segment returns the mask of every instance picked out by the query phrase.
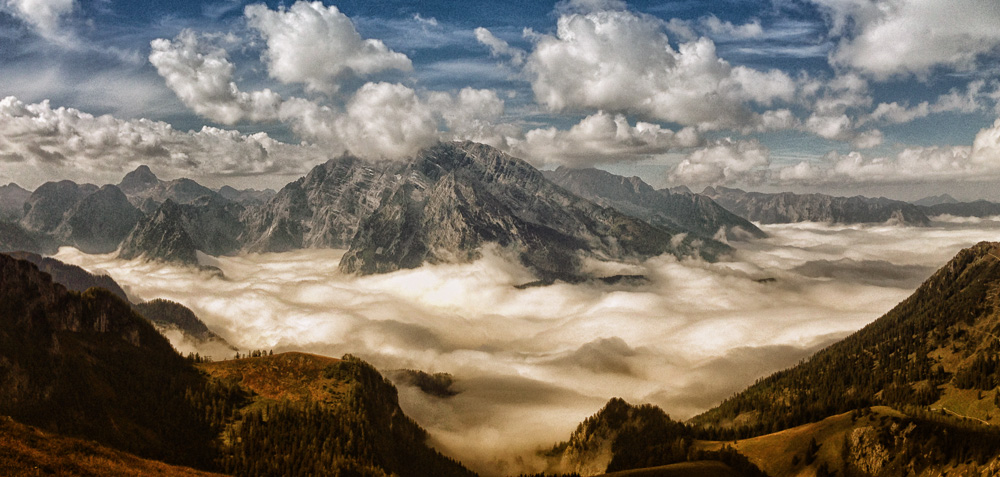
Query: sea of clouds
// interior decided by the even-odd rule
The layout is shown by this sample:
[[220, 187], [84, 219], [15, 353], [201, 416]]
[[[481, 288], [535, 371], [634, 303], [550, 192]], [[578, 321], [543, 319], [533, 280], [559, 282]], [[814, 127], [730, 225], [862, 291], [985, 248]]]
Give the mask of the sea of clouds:
[[[216, 332], [241, 349], [299, 350], [334, 356], [352, 352], [386, 371], [404, 368], [453, 374], [457, 395], [445, 398], [427, 395], [412, 386], [400, 385], [400, 404], [406, 412], [431, 433], [433, 445], [485, 475], [541, 470], [544, 461], [535, 452], [566, 439], [580, 421], [599, 410], [611, 397], [658, 404], [675, 418], [690, 418], [765, 375], [791, 365], [883, 315], [962, 248], [999, 237], [1000, 220], [960, 220], [943, 217], [930, 227], [836, 226], [809, 223], [763, 227], [771, 238], [736, 244], [736, 254], [718, 263], [657, 257], [640, 264], [591, 264], [604, 273], [643, 274], [650, 281], [636, 284], [561, 284], [523, 289], [514, 286], [535, 280], [529, 271], [489, 250], [476, 263], [426, 266], [367, 278], [343, 275], [336, 268], [343, 251], [312, 250], [201, 259], [223, 271], [223, 276], [187, 268], [87, 254], [63, 247], [54, 258], [114, 277], [134, 299], [166, 298], [187, 305]], [[174, 343], [182, 352], [193, 351], [191, 344], [175, 339]]]

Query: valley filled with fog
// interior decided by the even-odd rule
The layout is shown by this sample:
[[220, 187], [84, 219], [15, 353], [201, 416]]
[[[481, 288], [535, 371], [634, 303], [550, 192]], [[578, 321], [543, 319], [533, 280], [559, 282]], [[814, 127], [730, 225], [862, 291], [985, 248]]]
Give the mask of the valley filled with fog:
[[[485, 250], [482, 259], [468, 264], [433, 265], [374, 276], [343, 275], [337, 268], [343, 250], [314, 250], [221, 257], [201, 256], [204, 265], [218, 266], [222, 274], [153, 262], [119, 260], [115, 254], [89, 255], [64, 246], [54, 258], [111, 276], [135, 299], [167, 298], [191, 308], [211, 329], [241, 349], [302, 350], [335, 357], [351, 352], [387, 371], [405, 368], [453, 375], [455, 396], [437, 398], [405, 384], [398, 387], [402, 409], [430, 432], [434, 446], [486, 475], [540, 469], [536, 451], [565, 439], [581, 420], [597, 411], [611, 397], [659, 405], [675, 418], [687, 419], [766, 375], [799, 362], [813, 352], [866, 325], [896, 305], [962, 248], [998, 237], [1000, 219], [937, 219], [929, 227], [835, 226], [812, 223], [761, 226], [770, 238], [733, 244], [737, 253], [716, 263], [659, 256], [640, 264], [590, 263], [594, 275], [643, 275], [649, 280], [615, 284], [595, 282], [515, 288], [536, 279], [499, 250]], [[173, 345], [183, 352], [211, 352], [216, 360], [230, 357], [227, 350], [196, 350], [175, 337]]]

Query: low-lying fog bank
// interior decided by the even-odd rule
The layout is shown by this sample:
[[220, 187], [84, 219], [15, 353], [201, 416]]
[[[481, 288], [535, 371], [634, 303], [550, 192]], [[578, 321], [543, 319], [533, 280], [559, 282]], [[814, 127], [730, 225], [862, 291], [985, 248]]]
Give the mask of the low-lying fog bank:
[[[399, 386], [403, 409], [431, 433], [437, 448], [486, 474], [537, 470], [534, 450], [566, 438], [580, 420], [594, 413], [611, 397], [657, 404], [677, 418], [686, 418], [707, 409], [762, 376], [791, 365], [818, 349], [869, 323], [906, 297], [927, 277], [962, 248], [999, 237], [1000, 221], [941, 220], [928, 228], [838, 226], [799, 224], [763, 227], [772, 238], [741, 245], [732, 260], [713, 264], [659, 257], [634, 267], [599, 265], [608, 273], [646, 274], [650, 281], [634, 285], [562, 284], [518, 290], [514, 286], [534, 280], [528, 271], [489, 252], [474, 264], [430, 266], [371, 277], [344, 276], [336, 270], [342, 251], [312, 250], [211, 259], [225, 277], [184, 268], [116, 259], [111, 255], [87, 255], [67, 247], [55, 258], [113, 276], [134, 298], [168, 298], [190, 307], [215, 331], [241, 349], [303, 350], [335, 356], [353, 352], [384, 370], [408, 368], [453, 374], [457, 395], [445, 398], [427, 395], [411, 386]], [[174, 343], [184, 352], [190, 344]]]

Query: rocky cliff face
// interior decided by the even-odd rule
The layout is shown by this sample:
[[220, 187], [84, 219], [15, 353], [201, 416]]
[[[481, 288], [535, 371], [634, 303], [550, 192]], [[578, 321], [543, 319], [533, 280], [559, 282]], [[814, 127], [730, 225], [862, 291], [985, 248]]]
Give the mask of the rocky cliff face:
[[466, 142], [440, 144], [423, 151], [394, 176], [400, 179], [381, 182], [383, 199], [361, 223], [341, 263], [341, 269], [349, 273], [377, 273], [418, 266], [422, 263], [465, 261], [477, 258], [482, 244], [495, 243], [546, 278], [573, 278], [578, 272], [581, 257], [617, 260], [634, 260], [665, 253], [681, 256], [701, 256], [710, 259], [729, 250], [727, 246], [711, 240], [693, 237], [680, 228], [656, 226], [585, 200], [548, 181], [537, 169], [492, 147]]
[[708, 196], [727, 209], [749, 220], [766, 224], [802, 222], [807, 221], [848, 224], [861, 223], [893, 223], [903, 225], [925, 226], [929, 224], [929, 220], [923, 211], [918, 207], [908, 203], [885, 198], [849, 197], [835, 197], [822, 194], [766, 193], [749, 192], [721, 187], [708, 187], [701, 194]]
[[596, 169], [573, 169], [561, 167], [556, 170], [544, 172], [546, 178], [571, 192], [605, 207], [612, 207], [622, 212], [644, 220], [653, 225], [686, 230], [708, 238], [714, 237], [721, 232], [728, 240], [739, 240], [751, 238], [764, 238], [766, 234], [747, 220], [727, 210], [708, 197], [682, 189], [655, 189], [637, 177], [624, 177]]
[[139, 222], [122, 243], [119, 252], [119, 257], [125, 259], [133, 259], [141, 257], [150, 260], [173, 262], [197, 266], [196, 245], [186, 231], [183, 225], [183, 216], [180, 206], [168, 199], [151, 215]]
[[385, 192], [400, 182], [401, 165], [396, 163], [370, 164], [351, 156], [343, 156], [316, 167], [304, 177], [287, 185], [261, 207], [249, 209], [244, 217], [246, 230], [242, 239], [244, 250], [277, 252], [303, 248], [348, 248], [361, 221], [370, 215], [381, 203]]
[[238, 238], [243, 234], [245, 228], [241, 218], [245, 207], [216, 195], [214, 196], [202, 196], [189, 203], [178, 206], [181, 217], [181, 222], [185, 231], [194, 243], [196, 249], [210, 255], [228, 255], [236, 252], [242, 248]]

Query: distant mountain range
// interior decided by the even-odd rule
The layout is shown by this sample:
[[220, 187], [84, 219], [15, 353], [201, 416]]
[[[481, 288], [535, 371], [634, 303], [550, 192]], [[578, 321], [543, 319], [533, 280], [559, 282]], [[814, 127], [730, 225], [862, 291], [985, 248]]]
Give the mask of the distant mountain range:
[[0, 251], [25, 250], [49, 254], [61, 245], [70, 245], [88, 253], [118, 252], [123, 259], [141, 258], [196, 265], [198, 252], [216, 256], [250, 252], [278, 252], [306, 248], [346, 248], [340, 267], [345, 273], [372, 274], [416, 267], [424, 263], [474, 261], [488, 243], [534, 270], [544, 284], [556, 279], [574, 281], [589, 278], [580, 273], [580, 261], [588, 257], [604, 260], [635, 261], [662, 254], [713, 260], [732, 251], [726, 241], [755, 239], [766, 236], [753, 222], [768, 224], [796, 222], [929, 224], [929, 217], [944, 214], [981, 217], [1000, 214], [1000, 204], [983, 201], [962, 204], [946, 196], [927, 198], [922, 206], [883, 198], [835, 197], [819, 194], [766, 194], [711, 186], [699, 195], [682, 187], [657, 190], [636, 177], [627, 178], [595, 169], [560, 169], [544, 172], [491, 147], [469, 142], [450, 142], [427, 148], [406, 162], [367, 162], [348, 155], [330, 160], [278, 191], [237, 190], [227, 186], [215, 191], [186, 178], [163, 182], [146, 165], [126, 174], [119, 184], [100, 187], [64, 181], [47, 183], [30, 193], [13, 184], [0, 187]]
[[618, 176], [598, 169], [574, 169], [560, 167], [554, 171], [544, 172], [545, 177], [573, 193], [606, 207], [611, 207], [655, 225], [680, 230], [688, 230], [706, 238], [720, 236], [732, 240], [742, 240], [767, 237], [765, 233], [752, 223], [724, 208], [707, 196], [685, 190], [655, 189], [638, 178]]
[[820, 194], [768, 193], [751, 192], [723, 187], [708, 187], [702, 193], [734, 213], [751, 221], [768, 224], [803, 222], [818, 222], [852, 224], [857, 223], [893, 223], [904, 225], [926, 226], [931, 221], [920, 207], [909, 203], [884, 198], [850, 197], [836, 197]]
[[960, 202], [949, 194], [942, 194], [940, 195], [927, 197], [911, 202], [915, 205], [924, 207], [928, 207], [943, 204], [954, 204]]
[[[585, 279], [579, 270], [582, 259], [634, 261], [666, 253], [714, 260], [732, 249], [714, 237], [742, 238], [762, 236], [760, 230], [703, 197], [692, 194], [640, 190], [644, 194], [630, 212], [624, 202], [605, 201], [577, 186], [574, 190], [599, 202], [595, 203], [560, 187], [527, 163], [488, 146], [467, 142], [452, 142], [430, 147], [407, 161], [371, 163], [349, 156], [332, 159], [276, 192], [224, 188], [216, 192], [187, 179], [161, 181], [146, 165], [126, 174], [119, 184], [100, 187], [66, 181], [45, 183], [25, 198], [18, 222], [0, 227], [0, 250], [25, 249], [47, 253], [56, 245], [72, 245], [90, 254], [117, 251], [123, 259], [141, 258], [196, 265], [198, 251], [211, 255], [327, 247], [348, 249], [340, 264], [345, 273], [371, 274], [416, 267], [424, 263], [463, 262], [477, 259], [488, 243], [529, 267], [544, 281]], [[3, 191], [3, 203], [16, 203], [25, 194], [11, 185]]]

